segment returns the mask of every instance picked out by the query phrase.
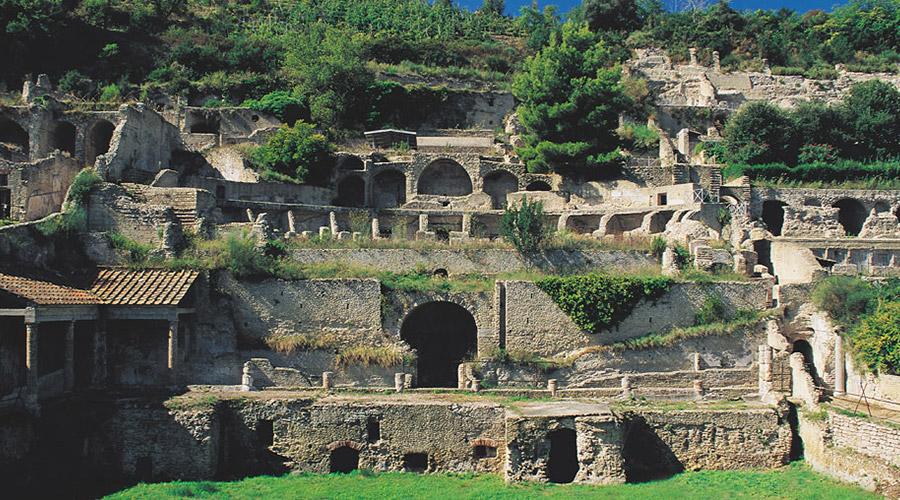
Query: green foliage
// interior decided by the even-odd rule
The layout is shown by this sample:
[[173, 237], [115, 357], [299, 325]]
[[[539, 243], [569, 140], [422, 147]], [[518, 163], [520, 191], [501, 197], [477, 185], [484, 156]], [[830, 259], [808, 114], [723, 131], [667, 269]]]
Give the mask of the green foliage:
[[672, 281], [663, 277], [632, 277], [589, 274], [580, 276], [550, 277], [539, 279], [535, 284], [552, 298], [557, 305], [582, 329], [591, 333], [598, 333], [616, 324], [629, 314], [634, 306], [641, 300], [655, 300], [668, 290]]
[[896, 375], [900, 374], [900, 302], [886, 302], [879, 305], [873, 313], [864, 317], [855, 328], [853, 328], [850, 335], [852, 348], [860, 360], [871, 370], [876, 373], [883, 373]]
[[96, 91], [96, 85], [91, 79], [76, 69], [72, 69], [65, 73], [58, 82], [57, 87], [60, 92], [68, 93], [81, 98], [88, 98], [94, 95]]
[[846, 127], [846, 132], [849, 137], [849, 156], [868, 159], [898, 157], [900, 152], [900, 91], [894, 85], [877, 80], [871, 80], [854, 85], [841, 105], [842, 116]]
[[642, 150], [648, 150], [658, 148], [660, 137], [658, 131], [645, 125], [629, 123], [626, 123], [618, 128], [616, 132], [624, 143], [623, 146], [629, 149]]
[[290, 127], [284, 125], [268, 140], [266, 144], [254, 150], [251, 156], [251, 161], [256, 168], [264, 172], [269, 171], [294, 179], [298, 182], [319, 183], [326, 182], [330, 175], [334, 164], [333, 147], [323, 134], [316, 132], [314, 125], [299, 121]]
[[767, 102], [752, 102], [742, 107], [726, 124], [724, 144], [729, 155], [729, 160], [736, 163], [755, 164], [775, 162], [792, 156], [793, 138], [788, 132], [792, 130], [792, 125], [788, 114], [780, 108]]
[[558, 32], [561, 22], [557, 7], [553, 5], [548, 5], [542, 11], [532, 6], [526, 6], [521, 9], [521, 14], [516, 20], [516, 24], [522, 32], [527, 34], [526, 47], [532, 52], [537, 52], [547, 45], [554, 34]]
[[146, 263], [153, 249], [152, 245], [141, 243], [133, 240], [117, 232], [114, 232], [107, 235], [113, 249], [117, 250], [128, 265], [133, 267], [142, 265]]
[[728, 319], [721, 318], [708, 323], [685, 327], [674, 328], [666, 332], [660, 333], [651, 333], [647, 335], [607, 345], [607, 350], [618, 351], [653, 349], [673, 346], [688, 339], [717, 336], [733, 335], [746, 332], [748, 328], [755, 327], [761, 320], [767, 318], [767, 314], [752, 310], [737, 310], [732, 318]]
[[871, 311], [877, 295], [875, 290], [866, 283], [857, 278], [846, 276], [830, 276], [816, 285], [812, 293], [811, 297], [815, 305], [828, 313], [835, 319], [841, 322], [849, 323], [856, 320], [861, 316]]
[[691, 258], [689, 249], [680, 244], [675, 244], [673, 248], [675, 259], [674, 263], [677, 268], [683, 271], [690, 267]]
[[372, 346], [354, 346], [339, 350], [333, 362], [335, 369], [345, 369], [352, 366], [360, 366], [364, 367], [375, 366], [387, 368], [399, 366], [406, 364], [410, 359], [408, 354], [394, 346], [370, 347]]
[[524, 195], [520, 204], [513, 204], [507, 207], [500, 221], [500, 233], [502, 238], [513, 246], [523, 255], [530, 255], [541, 250], [547, 237], [547, 233], [543, 219], [543, 204], [539, 201], [530, 203]]
[[708, 295], [705, 299], [702, 305], [696, 310], [694, 322], [695, 326], [707, 325], [719, 322], [724, 322], [727, 318], [727, 306], [719, 295]]
[[656, 234], [651, 241], [650, 250], [653, 256], [660, 260], [667, 247], [667, 242], [665, 238]]
[[620, 71], [604, 42], [584, 25], [568, 22], [562, 26], [561, 33], [552, 37], [549, 45], [525, 62], [522, 70], [513, 81], [513, 93], [520, 103], [518, 114], [527, 132], [524, 137], [525, 145], [519, 152], [531, 172], [559, 171], [587, 175], [599, 175], [619, 158], [616, 130], [619, 114], [632, 104], [624, 94], [620, 80]]
[[723, 171], [723, 175], [731, 178], [746, 174], [752, 180], [775, 180], [826, 183], [837, 183], [859, 179], [888, 180], [900, 177], [900, 162], [896, 161], [866, 163], [853, 160], [840, 160], [833, 163], [805, 163], [794, 166], [790, 166], [783, 163], [775, 163], [756, 165], [735, 164], [729, 166]]
[[119, 102], [122, 98], [122, 92], [120, 88], [117, 84], [110, 84], [103, 87], [100, 91], [99, 100], [105, 102]]
[[305, 100], [298, 96], [286, 91], [274, 91], [265, 95], [258, 99], [250, 99], [243, 102], [242, 106], [271, 114], [291, 127], [295, 122], [308, 113]]

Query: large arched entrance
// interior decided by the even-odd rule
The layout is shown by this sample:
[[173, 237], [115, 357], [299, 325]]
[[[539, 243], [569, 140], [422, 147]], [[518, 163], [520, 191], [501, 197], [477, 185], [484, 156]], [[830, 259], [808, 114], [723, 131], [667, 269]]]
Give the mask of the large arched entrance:
[[473, 190], [471, 178], [465, 168], [455, 161], [448, 159], [439, 159], [428, 165], [422, 172], [419, 177], [417, 189], [418, 194], [446, 196], [463, 196], [471, 194]]
[[838, 208], [838, 221], [843, 227], [847, 236], [859, 236], [868, 214], [862, 203], [855, 199], [849, 198], [838, 200], [832, 207]]
[[504, 170], [497, 170], [487, 175], [484, 179], [483, 191], [491, 197], [493, 209], [504, 209], [507, 205], [507, 194], [518, 191], [518, 179], [511, 173]]
[[339, 183], [337, 188], [338, 194], [337, 205], [347, 207], [363, 207], [365, 204], [365, 182], [359, 177], [354, 175], [346, 177]]
[[68, 122], [60, 121], [55, 124], [52, 130], [50, 138], [50, 150], [58, 150], [66, 152], [72, 155], [75, 155], [76, 133], [76, 129], [74, 125]]
[[784, 207], [785, 203], [777, 200], [767, 200], [763, 202], [762, 215], [762, 219], [770, 233], [774, 236], [781, 236], [783, 228], [785, 214]]
[[401, 338], [417, 351], [417, 386], [422, 387], [457, 387], [457, 368], [462, 361], [476, 354], [477, 348], [477, 326], [473, 317], [466, 309], [453, 302], [428, 302], [415, 308], [405, 318], [401, 327]]
[[373, 203], [376, 208], [392, 208], [402, 206], [406, 201], [406, 178], [404, 174], [395, 170], [386, 170], [375, 175], [372, 186], [373, 194]]
[[85, 160], [88, 165], [93, 165], [98, 156], [105, 154], [109, 151], [111, 141], [114, 130], [114, 125], [110, 122], [106, 120], [100, 120], [92, 125], [88, 133], [87, 141], [85, 149]]
[[331, 451], [329, 463], [329, 471], [332, 473], [348, 473], [358, 469], [359, 463], [359, 451], [348, 446], [341, 446]]
[[4, 145], [6, 150], [10, 152], [8, 159], [21, 160], [27, 159], [29, 152], [29, 137], [27, 132], [16, 122], [6, 117], [0, 116], [0, 144]]

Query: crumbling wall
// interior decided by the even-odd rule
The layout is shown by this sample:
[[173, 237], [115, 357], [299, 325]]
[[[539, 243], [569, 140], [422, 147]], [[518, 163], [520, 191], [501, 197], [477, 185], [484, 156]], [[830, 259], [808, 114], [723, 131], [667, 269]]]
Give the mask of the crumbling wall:
[[14, 164], [0, 160], [0, 173], [7, 173], [10, 190], [10, 218], [21, 221], [32, 221], [60, 211], [67, 191], [80, 167], [79, 162], [67, 155], [58, 154], [45, 159], [25, 164]]
[[151, 244], [157, 244], [164, 240], [164, 229], [167, 224], [177, 224], [179, 221], [173, 208], [165, 205], [155, 205], [144, 203], [123, 187], [115, 184], [105, 184], [91, 192], [87, 210], [89, 231], [115, 231], [133, 240]]
[[120, 121], [113, 134], [109, 152], [98, 157], [96, 165], [98, 172], [109, 182], [128, 181], [150, 181], [159, 171], [168, 167], [173, 151], [182, 148], [182, 143], [178, 129], [167, 121], [160, 115], [141, 104], [133, 106], [123, 106], [120, 110]]

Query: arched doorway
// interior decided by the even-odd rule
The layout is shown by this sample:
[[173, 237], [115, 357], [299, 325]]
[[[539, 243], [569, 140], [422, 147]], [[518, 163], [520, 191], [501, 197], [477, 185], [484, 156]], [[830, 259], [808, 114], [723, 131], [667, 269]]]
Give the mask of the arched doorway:
[[64, 121], [60, 121], [55, 124], [51, 132], [50, 139], [50, 150], [58, 150], [67, 152], [72, 155], [75, 155], [76, 133], [76, 129], [74, 125]]
[[471, 194], [473, 190], [471, 178], [466, 170], [458, 163], [449, 159], [439, 159], [428, 165], [422, 172], [419, 177], [417, 189], [418, 194], [446, 196], [463, 196]]
[[526, 191], [531, 191], [535, 192], [542, 191], [551, 191], [551, 186], [545, 181], [538, 180], [530, 183], [526, 186]]
[[365, 203], [365, 182], [359, 177], [354, 175], [345, 178], [337, 185], [338, 196], [337, 205], [348, 207], [363, 207]]
[[855, 199], [849, 198], [845, 198], [834, 203], [833, 207], [838, 209], [838, 220], [844, 229], [847, 236], [858, 236], [861, 231], [868, 214], [862, 203]]
[[109, 151], [111, 141], [114, 130], [114, 125], [110, 122], [106, 120], [99, 120], [92, 125], [88, 133], [87, 141], [85, 149], [85, 160], [88, 165], [93, 165], [98, 156], [105, 154]]
[[774, 236], [781, 236], [783, 228], [785, 212], [783, 206], [784, 208], [785, 203], [777, 200], [767, 200], [763, 202], [762, 219], [769, 231]]
[[803, 355], [806, 368], [815, 381], [819, 381], [814, 362], [814, 356], [812, 346], [805, 340], [798, 340], [793, 343], [793, 352], [797, 352]]
[[376, 208], [391, 208], [398, 207], [406, 203], [406, 178], [404, 174], [395, 170], [386, 170], [375, 175], [373, 182], [373, 203]]
[[29, 152], [29, 137], [27, 132], [16, 122], [6, 117], [0, 116], [0, 142], [9, 152], [10, 160], [27, 159]]
[[364, 162], [358, 156], [352, 155], [347, 155], [338, 159], [337, 164], [339, 170], [343, 170], [358, 171], [364, 170]]
[[464, 360], [475, 355], [477, 348], [477, 326], [473, 317], [466, 309], [454, 303], [441, 301], [423, 304], [413, 309], [404, 320], [401, 329], [401, 338], [417, 351], [417, 386], [422, 387], [457, 387], [457, 366]]
[[331, 451], [330, 456], [330, 462], [329, 471], [332, 473], [348, 473], [358, 469], [359, 463], [359, 451], [348, 446], [341, 446]]
[[484, 179], [483, 191], [491, 197], [493, 209], [504, 209], [507, 205], [507, 194], [518, 191], [518, 179], [511, 173], [504, 170], [497, 170], [487, 175]]
[[549, 481], [555, 483], [571, 483], [575, 478], [579, 469], [577, 450], [577, 441], [576, 432], [572, 429], [558, 429], [553, 431], [549, 434], [550, 444], [550, 450], [546, 473]]

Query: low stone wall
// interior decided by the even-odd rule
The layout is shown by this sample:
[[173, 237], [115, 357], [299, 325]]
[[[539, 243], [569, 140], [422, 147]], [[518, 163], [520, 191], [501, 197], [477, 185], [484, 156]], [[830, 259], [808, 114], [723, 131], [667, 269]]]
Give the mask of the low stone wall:
[[859, 453], [888, 462], [900, 468], [900, 429], [886, 426], [860, 418], [843, 415], [833, 412], [829, 412], [828, 426], [831, 432], [831, 441], [833, 445], [851, 449]]
[[491, 274], [515, 272], [535, 267], [549, 271], [595, 271], [599, 269], [608, 270], [658, 265], [653, 257], [644, 252], [612, 250], [608, 251], [564, 250], [548, 251], [527, 262], [516, 250], [490, 249], [444, 249], [428, 250], [400, 249], [302, 249], [292, 251], [291, 258], [302, 263], [341, 262], [385, 271], [404, 272], [420, 267], [430, 270], [443, 269], [452, 274], [482, 273]]

